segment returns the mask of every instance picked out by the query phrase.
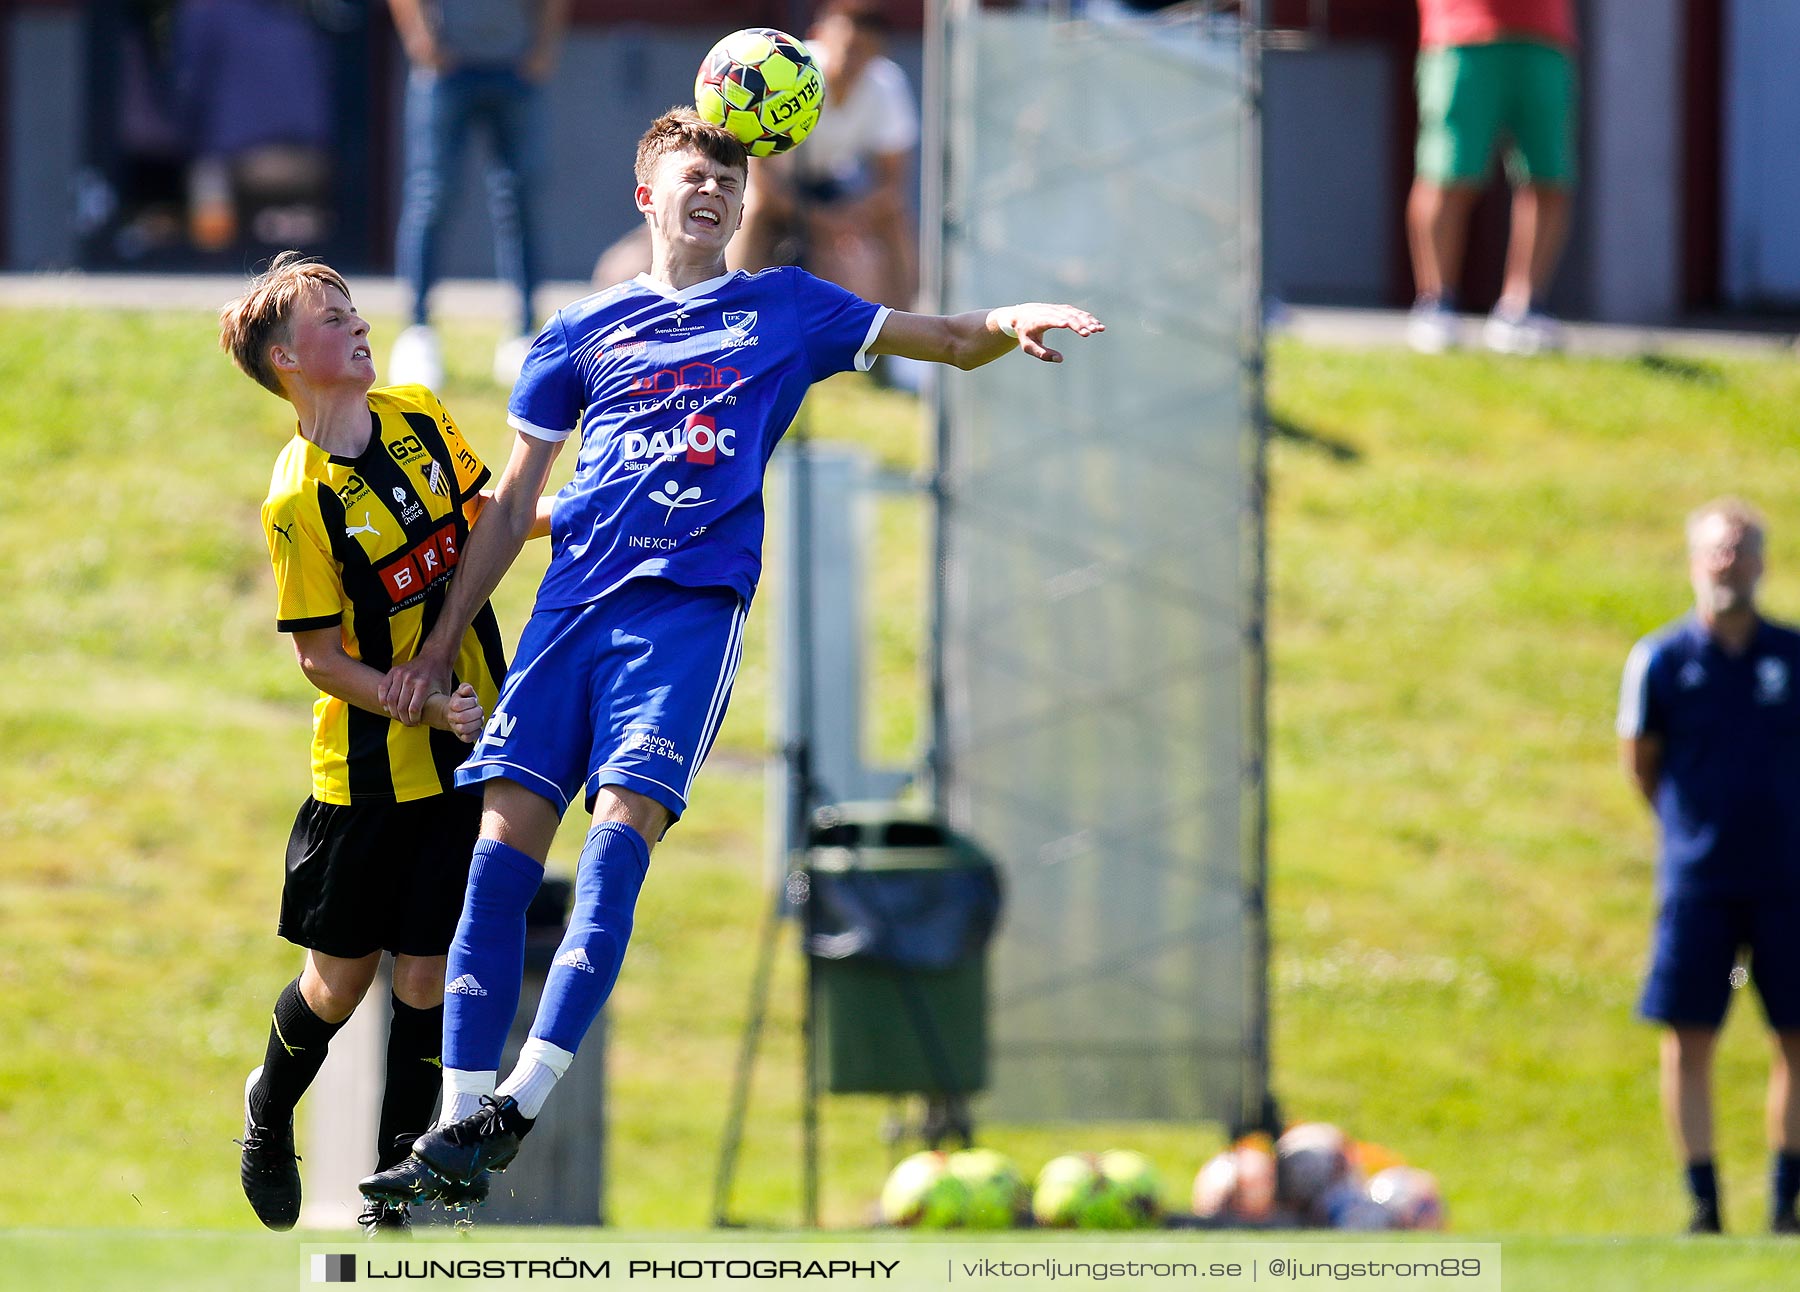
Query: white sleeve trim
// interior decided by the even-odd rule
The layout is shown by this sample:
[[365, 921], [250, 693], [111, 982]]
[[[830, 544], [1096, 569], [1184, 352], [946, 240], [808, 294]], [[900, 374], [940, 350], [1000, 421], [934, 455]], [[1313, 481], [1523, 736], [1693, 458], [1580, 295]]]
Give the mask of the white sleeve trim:
[[545, 442], [556, 443], [563, 441], [572, 433], [573, 428], [557, 431], [537, 426], [516, 415], [508, 415], [507, 424], [518, 432]]
[[869, 354], [869, 347], [875, 342], [887, 318], [892, 312], [891, 307], [879, 306], [864, 340], [855, 357], [854, 366], [856, 371], [869, 371], [876, 356]]
[[1637, 643], [1629, 654], [1622, 677], [1616, 733], [1620, 739], [1636, 739], [1643, 736], [1648, 696], [1648, 671], [1653, 653], [1651, 642], [1646, 639]]

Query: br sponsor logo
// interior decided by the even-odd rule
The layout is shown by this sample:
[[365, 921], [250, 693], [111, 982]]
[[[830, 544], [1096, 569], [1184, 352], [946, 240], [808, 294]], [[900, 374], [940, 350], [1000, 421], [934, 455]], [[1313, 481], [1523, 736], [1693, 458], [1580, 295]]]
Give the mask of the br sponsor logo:
[[434, 583], [447, 576], [455, 568], [460, 555], [455, 524], [451, 522], [377, 570], [396, 610], [415, 603]]

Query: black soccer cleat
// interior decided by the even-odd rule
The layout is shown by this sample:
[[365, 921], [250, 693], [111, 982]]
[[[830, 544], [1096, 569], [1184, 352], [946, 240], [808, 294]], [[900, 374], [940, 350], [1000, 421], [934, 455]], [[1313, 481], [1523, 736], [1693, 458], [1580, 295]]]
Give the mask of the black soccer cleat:
[[1721, 1212], [1717, 1205], [1696, 1201], [1693, 1206], [1686, 1232], [1691, 1235], [1714, 1235], [1723, 1233], [1723, 1228]]
[[359, 1192], [371, 1202], [402, 1206], [419, 1203], [436, 1202], [452, 1209], [468, 1209], [485, 1201], [489, 1192], [490, 1174], [484, 1169], [466, 1186], [437, 1175], [417, 1157], [410, 1155], [395, 1166], [365, 1178], [358, 1185]]
[[1792, 1209], [1775, 1214], [1771, 1219], [1770, 1232], [1774, 1235], [1800, 1235], [1800, 1215]]
[[250, 1095], [264, 1071], [260, 1065], [250, 1073], [245, 1086], [244, 1134], [241, 1140], [240, 1179], [244, 1193], [258, 1219], [270, 1230], [285, 1231], [293, 1228], [299, 1216], [301, 1201], [301, 1182], [294, 1145], [292, 1118], [279, 1127], [263, 1126], [255, 1121], [250, 1110]]
[[357, 1222], [366, 1236], [372, 1239], [403, 1237], [411, 1237], [411, 1216], [408, 1204], [370, 1199], [357, 1218]]
[[415, 1142], [412, 1154], [444, 1181], [468, 1189], [485, 1170], [503, 1170], [516, 1156], [522, 1136], [530, 1130], [534, 1120], [523, 1117], [514, 1097], [483, 1095], [478, 1111], [456, 1122], [430, 1130]]
[[358, 1185], [359, 1192], [372, 1203], [383, 1202], [396, 1205], [408, 1205], [412, 1203], [431, 1200], [436, 1188], [444, 1182], [437, 1177], [417, 1158], [409, 1155], [398, 1164], [361, 1180]]

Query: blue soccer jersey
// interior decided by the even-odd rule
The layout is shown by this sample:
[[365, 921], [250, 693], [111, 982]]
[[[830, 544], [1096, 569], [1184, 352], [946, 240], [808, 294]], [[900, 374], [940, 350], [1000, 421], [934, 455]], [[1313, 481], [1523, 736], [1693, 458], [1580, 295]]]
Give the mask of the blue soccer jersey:
[[586, 605], [635, 578], [659, 578], [686, 586], [730, 588], [748, 602], [760, 575], [763, 532], [762, 478], [768, 458], [795, 415], [810, 384], [839, 372], [869, 367], [869, 349], [889, 311], [800, 270], [783, 267], [751, 275], [739, 271], [677, 291], [644, 275], [559, 310], [535, 340], [509, 404], [509, 424], [526, 435], [555, 442], [580, 429], [580, 447], [574, 479], [555, 497], [551, 559], [536, 602], [542, 610]]
[[1663, 893], [1738, 897], [1800, 895], [1800, 633], [1762, 619], [1746, 649], [1736, 656], [1723, 651], [1696, 616], [1689, 616], [1641, 640], [1631, 653], [1624, 672], [1617, 729], [1621, 738], [1657, 737], [1663, 750], [1654, 805], [1661, 829], [1660, 883]]

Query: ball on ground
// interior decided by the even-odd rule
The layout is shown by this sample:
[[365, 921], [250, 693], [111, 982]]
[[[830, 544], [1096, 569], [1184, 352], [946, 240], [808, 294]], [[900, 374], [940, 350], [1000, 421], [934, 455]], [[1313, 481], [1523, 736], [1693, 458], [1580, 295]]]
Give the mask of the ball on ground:
[[1160, 1181], [1154, 1164], [1143, 1154], [1128, 1150], [1113, 1150], [1102, 1154], [1098, 1162], [1102, 1175], [1121, 1205], [1123, 1223], [1106, 1227], [1137, 1229], [1153, 1227], [1161, 1218]]
[[1022, 1175], [1009, 1158], [994, 1150], [976, 1148], [950, 1154], [949, 1171], [964, 1183], [967, 1193], [964, 1225], [976, 1229], [1006, 1229], [1020, 1223], [1030, 1211], [1030, 1192]]
[[1096, 1160], [1089, 1154], [1066, 1154], [1050, 1160], [1038, 1173], [1032, 1193], [1032, 1214], [1038, 1225], [1059, 1228], [1074, 1228], [1094, 1205], [1106, 1187]]
[[885, 1183], [880, 1200], [880, 1215], [883, 1223], [895, 1226], [935, 1229], [952, 1227], [962, 1223], [968, 1200], [966, 1183], [950, 1172], [948, 1155], [936, 1150], [913, 1154], [896, 1165]]

